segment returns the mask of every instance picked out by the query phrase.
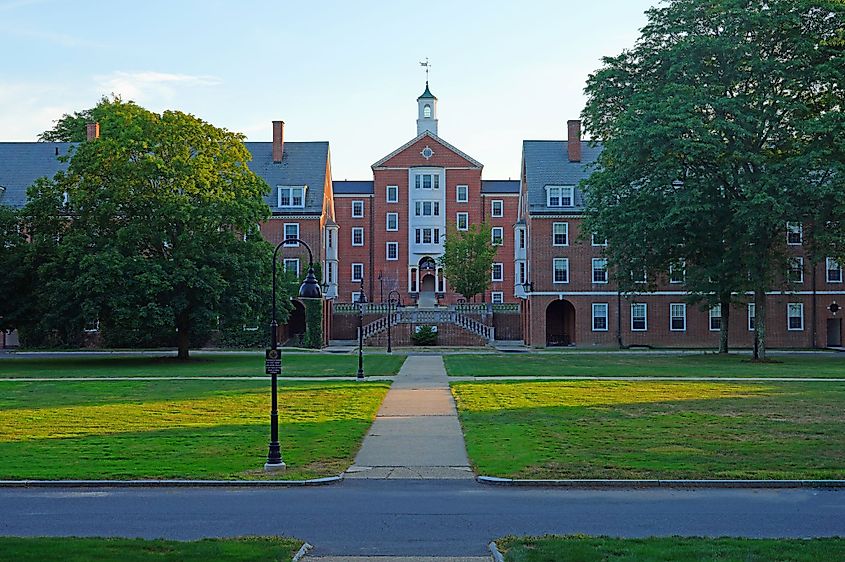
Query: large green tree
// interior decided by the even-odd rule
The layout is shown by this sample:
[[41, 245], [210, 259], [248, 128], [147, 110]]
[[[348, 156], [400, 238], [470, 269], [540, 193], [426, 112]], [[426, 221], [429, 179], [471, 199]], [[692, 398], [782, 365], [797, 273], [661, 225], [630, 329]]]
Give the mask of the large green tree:
[[80, 143], [72, 153], [67, 171], [37, 182], [29, 191], [29, 201], [22, 213], [25, 226], [40, 257], [34, 269], [38, 282], [33, 295], [42, 306], [41, 314], [29, 319], [33, 333], [66, 330], [77, 334], [86, 323], [98, 322], [106, 341], [143, 342], [156, 333], [176, 340], [180, 358], [187, 359], [190, 344], [222, 323], [251, 325], [267, 310], [271, 247], [260, 236], [257, 226], [270, 212], [262, 197], [269, 187], [246, 166], [250, 157], [241, 135], [215, 127], [195, 117], [174, 110], [156, 114], [133, 103], [107, 99], [83, 114], [96, 115], [101, 127], [101, 139]]
[[491, 273], [493, 260], [496, 254], [496, 249], [492, 244], [491, 236], [492, 228], [488, 225], [483, 223], [471, 225], [467, 231], [450, 230], [444, 241], [444, 252], [439, 261], [445, 276], [454, 291], [462, 295], [469, 300], [482, 293], [489, 287], [491, 280]]
[[842, 157], [835, 147], [845, 133], [842, 116], [845, 61], [837, 35], [845, 22], [843, 3], [824, 0], [672, 0], [647, 12], [648, 21], [634, 47], [604, 61], [603, 67], [589, 77], [584, 119], [587, 130], [605, 145], [595, 172], [587, 182], [588, 228], [607, 234], [609, 262], [620, 272], [646, 267], [654, 274], [683, 258], [687, 266], [687, 287], [694, 299], [722, 303], [723, 315], [730, 310], [726, 303], [749, 290], [756, 305], [755, 355], [765, 360], [767, 291], [784, 283], [790, 256], [786, 243], [786, 222], [804, 220], [822, 202], [830, 219], [815, 225], [818, 236], [834, 247], [842, 242], [842, 175], [831, 170], [842, 165], [829, 159]]

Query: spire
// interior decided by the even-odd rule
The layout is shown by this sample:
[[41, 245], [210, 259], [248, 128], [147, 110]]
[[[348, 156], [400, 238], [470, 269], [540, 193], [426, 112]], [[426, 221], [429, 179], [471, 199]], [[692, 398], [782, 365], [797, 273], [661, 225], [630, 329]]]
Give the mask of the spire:
[[436, 100], [437, 99], [431, 92], [429, 88], [429, 83], [427, 79], [425, 90], [421, 96], [417, 98], [418, 101], [422, 99], [432, 99]]

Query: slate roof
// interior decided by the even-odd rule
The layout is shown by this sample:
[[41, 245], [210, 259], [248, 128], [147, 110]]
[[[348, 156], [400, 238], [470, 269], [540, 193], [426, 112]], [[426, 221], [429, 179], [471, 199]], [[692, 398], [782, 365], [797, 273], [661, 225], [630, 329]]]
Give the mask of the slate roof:
[[22, 207], [26, 202], [26, 190], [37, 179], [41, 177], [52, 177], [59, 171], [66, 169], [67, 164], [58, 161], [58, 156], [65, 156], [74, 143], [8, 142], [0, 142], [0, 184], [4, 189], [0, 189], [0, 204], [8, 205], [14, 207]]
[[[580, 181], [587, 178], [592, 172], [591, 164], [596, 160], [602, 149], [600, 143], [594, 146], [586, 141], [582, 141], [581, 150], [581, 162], [569, 162], [567, 141], [539, 141], [525, 140], [523, 144], [523, 156], [524, 178], [526, 186], [528, 209], [529, 214], [582, 212], [584, 208], [583, 193], [577, 187]], [[548, 207], [545, 187], [549, 185], [576, 186], [574, 198], [574, 207]]]
[[333, 181], [332, 184], [333, 194], [338, 195], [353, 194], [370, 195], [374, 193], [374, 181], [350, 181], [344, 180], [342, 181]]
[[520, 180], [482, 180], [481, 185], [481, 193], [507, 193], [518, 194], [520, 190]]
[[[272, 142], [246, 142], [245, 145], [252, 155], [253, 159], [249, 164], [250, 169], [265, 180], [271, 189], [270, 194], [264, 198], [274, 214], [322, 214], [323, 194], [329, 157], [329, 143], [325, 141], [311, 142], [295, 142], [285, 141], [282, 163], [272, 162]], [[304, 209], [281, 209], [277, 207], [278, 201], [277, 189], [279, 185], [294, 186], [307, 185]]]
[[[246, 146], [253, 158], [249, 165], [250, 169], [265, 180], [272, 190], [264, 199], [274, 213], [299, 214], [322, 214], [323, 193], [329, 156], [329, 142], [285, 142], [282, 163], [272, 162], [272, 142], [246, 142]], [[0, 142], [0, 185], [6, 189], [0, 191], [0, 203], [18, 207], [25, 205], [27, 188], [39, 177], [52, 177], [57, 172], [66, 168], [66, 164], [59, 162], [55, 154], [66, 155], [74, 143], [32, 142]], [[276, 189], [278, 185], [307, 186], [305, 209], [279, 209]]]

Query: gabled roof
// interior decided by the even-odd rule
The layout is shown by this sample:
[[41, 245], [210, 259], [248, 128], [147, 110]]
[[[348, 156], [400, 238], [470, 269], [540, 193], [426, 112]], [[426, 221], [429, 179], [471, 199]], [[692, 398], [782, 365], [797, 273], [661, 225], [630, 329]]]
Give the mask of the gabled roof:
[[[266, 181], [270, 187], [270, 193], [263, 198], [275, 213], [322, 214], [323, 196], [329, 156], [328, 142], [285, 142], [282, 163], [272, 162], [272, 142], [246, 142], [246, 146], [253, 158], [249, 165], [251, 170]], [[58, 156], [66, 156], [75, 143], [35, 142], [0, 142], [0, 183], [6, 190], [0, 190], [0, 203], [20, 208], [26, 203], [26, 189], [39, 177], [53, 177], [58, 171], [66, 169], [67, 164], [58, 161]], [[277, 185], [308, 185], [304, 209], [278, 209]]]
[[[592, 165], [602, 150], [600, 143], [592, 143], [588, 141], [581, 141], [581, 162], [570, 162], [568, 158], [568, 148], [567, 141], [539, 141], [525, 140], [523, 144], [523, 166], [528, 209], [529, 214], [572, 212], [582, 212], [584, 208], [583, 193], [577, 187], [579, 182], [589, 177], [592, 172]], [[574, 206], [565, 208], [547, 206], [546, 187], [550, 185], [559, 186], [576, 186], [574, 193]]]
[[59, 156], [65, 156], [76, 143], [52, 142], [0, 142], [0, 186], [6, 189], [0, 191], [0, 204], [6, 205], [18, 208], [25, 205], [27, 198], [27, 190], [38, 178], [45, 177], [51, 178], [58, 172], [67, 169], [67, 164], [59, 161]]
[[421, 99], [438, 99], [430, 92], [428, 80], [427, 82], [426, 80], [426, 85], [425, 90], [422, 95], [417, 98], [418, 102]]
[[372, 180], [368, 181], [352, 181], [345, 180], [341, 181], [333, 181], [332, 184], [333, 193], [336, 195], [355, 194], [369, 195], [374, 193], [374, 183]]
[[474, 167], [483, 168], [482, 164], [463, 152], [441, 138], [426, 130], [422, 133], [409, 141], [378, 161], [371, 166], [371, 168], [377, 168], [382, 166], [388, 161], [407, 149], [424, 137], [428, 137], [439, 143], [470, 163]]
[[482, 180], [481, 185], [481, 193], [505, 193], [518, 194], [520, 190], [520, 180]]

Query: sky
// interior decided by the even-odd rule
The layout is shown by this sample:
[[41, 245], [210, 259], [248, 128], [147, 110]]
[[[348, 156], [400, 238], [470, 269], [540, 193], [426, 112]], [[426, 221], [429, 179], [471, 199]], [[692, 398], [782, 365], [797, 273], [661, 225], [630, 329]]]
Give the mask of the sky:
[[582, 92], [589, 74], [599, 68], [603, 56], [614, 56], [633, 44], [646, 21], [644, 11], [659, 0], [523, 1], [397, 0], [320, 1], [126, 0], [0, 0], [0, 141], [32, 141], [63, 114], [93, 106], [101, 96], [114, 93], [154, 111], [176, 109], [193, 114], [217, 126], [241, 132], [251, 141], [270, 141], [272, 119], [285, 120], [285, 141], [329, 140], [333, 179], [372, 179], [370, 165], [416, 136], [417, 98], [425, 88], [425, 73], [419, 63], [427, 58], [431, 61], [430, 87], [438, 101], [439, 136], [484, 164], [484, 179], [518, 178], [523, 139], [565, 139], [567, 120], [578, 118], [586, 101]]

